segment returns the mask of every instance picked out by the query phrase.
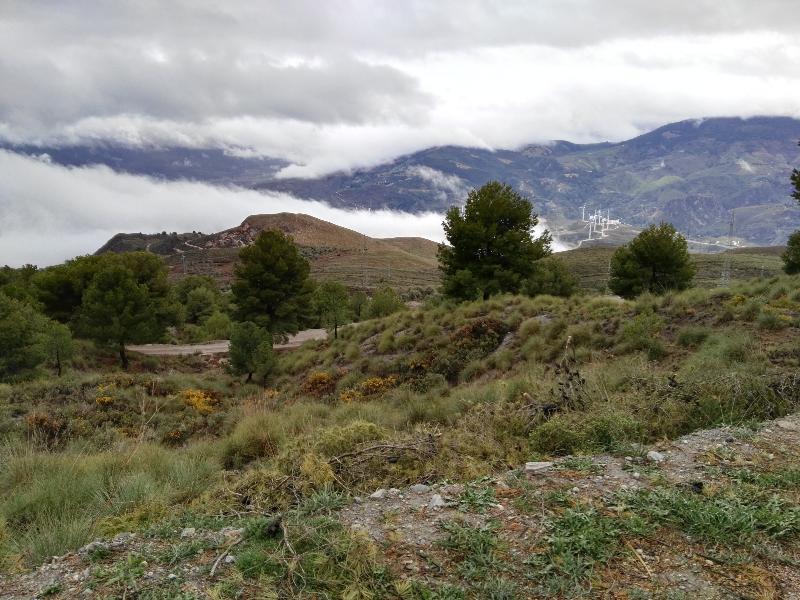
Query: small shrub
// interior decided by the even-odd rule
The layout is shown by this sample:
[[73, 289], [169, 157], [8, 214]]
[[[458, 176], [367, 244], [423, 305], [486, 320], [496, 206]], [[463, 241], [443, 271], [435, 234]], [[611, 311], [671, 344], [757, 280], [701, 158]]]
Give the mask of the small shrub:
[[25, 421], [29, 435], [37, 442], [49, 448], [54, 447], [62, 442], [68, 431], [68, 426], [66, 420], [41, 412], [32, 412], [26, 416]]
[[661, 334], [664, 326], [664, 321], [656, 314], [652, 312], [645, 312], [637, 315], [623, 326], [621, 332], [622, 341], [631, 349], [636, 350], [646, 349], [653, 339]]
[[541, 320], [537, 316], [523, 321], [519, 327], [518, 332], [519, 338], [524, 340], [539, 333], [541, 329]]
[[395, 333], [390, 330], [386, 330], [380, 337], [377, 346], [377, 352], [381, 354], [386, 354], [390, 352], [395, 349]]
[[584, 420], [581, 424], [582, 447], [587, 450], [594, 451], [616, 451], [624, 444], [640, 437], [640, 424], [628, 415], [615, 412], [592, 416]]
[[375, 396], [380, 395], [391, 389], [397, 385], [398, 380], [396, 376], [391, 375], [386, 377], [371, 377], [361, 382], [358, 386], [358, 390], [365, 396]]
[[766, 330], [778, 330], [786, 328], [789, 324], [789, 322], [776, 313], [771, 311], [764, 311], [757, 317], [757, 325], [759, 329]]
[[331, 373], [318, 371], [309, 374], [302, 386], [301, 391], [306, 394], [319, 398], [330, 394], [334, 392], [336, 386], [337, 378]]
[[762, 308], [762, 304], [759, 300], [754, 298], [744, 303], [741, 308], [739, 314], [742, 319], [746, 321], [754, 321], [760, 315]]
[[357, 389], [351, 389], [353, 388], [342, 391], [339, 396], [339, 400], [344, 403], [349, 403], [356, 402], [360, 401], [364, 399], [363, 394]]
[[201, 414], [208, 414], [213, 413], [218, 400], [203, 390], [195, 389], [188, 389], [181, 391], [180, 395], [185, 405], [189, 406]]
[[222, 450], [222, 458], [223, 466], [227, 469], [238, 469], [257, 459], [276, 455], [284, 442], [286, 435], [286, 431], [282, 424], [269, 415], [264, 414], [242, 419], [231, 435], [223, 441]]
[[710, 335], [710, 331], [706, 327], [690, 326], [686, 326], [677, 332], [676, 341], [680, 346], [691, 348], [699, 347], [708, 337]]
[[448, 383], [444, 376], [438, 373], [429, 372], [420, 376], [408, 380], [406, 384], [412, 391], [419, 393], [424, 393], [448, 389]]
[[573, 422], [561, 416], [557, 416], [536, 427], [531, 433], [529, 437], [530, 444], [533, 450], [544, 454], [561, 455], [573, 454], [578, 451], [582, 443], [582, 439]]
[[384, 430], [374, 423], [357, 419], [347, 425], [330, 427], [321, 430], [315, 436], [316, 441], [314, 445], [317, 452], [326, 457], [336, 456], [355, 449], [359, 445], [365, 442], [382, 439], [387, 434]]

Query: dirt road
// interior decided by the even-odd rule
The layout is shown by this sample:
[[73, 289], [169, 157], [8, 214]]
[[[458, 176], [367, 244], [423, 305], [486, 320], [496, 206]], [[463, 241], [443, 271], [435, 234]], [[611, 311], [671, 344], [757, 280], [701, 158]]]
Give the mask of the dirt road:
[[[183, 345], [161, 344], [128, 345], [127, 350], [141, 354], [157, 356], [173, 356], [199, 354], [205, 355], [216, 354], [224, 354], [228, 352], [229, 346], [229, 340], [217, 340], [200, 344], [189, 344]], [[286, 344], [277, 344], [273, 347], [277, 350], [287, 350], [296, 348], [306, 341], [323, 339], [327, 338], [327, 331], [323, 329], [308, 329], [290, 337]]]

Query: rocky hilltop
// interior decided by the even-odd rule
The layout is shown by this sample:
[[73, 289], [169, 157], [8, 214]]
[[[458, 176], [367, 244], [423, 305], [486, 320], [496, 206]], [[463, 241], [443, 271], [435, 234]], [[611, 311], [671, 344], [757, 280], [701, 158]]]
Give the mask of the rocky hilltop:
[[198, 232], [145, 234], [139, 233], [117, 234], [96, 253], [147, 250], [164, 256], [174, 278], [186, 274], [208, 274], [226, 284], [230, 279], [239, 249], [253, 242], [261, 231], [278, 230], [292, 237], [303, 255], [310, 261], [313, 276], [323, 279], [335, 279], [343, 282], [353, 289], [370, 290], [386, 283], [407, 292], [416, 289], [424, 289], [438, 284], [438, 276], [436, 255], [437, 243], [423, 238], [399, 238], [377, 239], [308, 215], [288, 213], [250, 215], [237, 227], [211, 234]]

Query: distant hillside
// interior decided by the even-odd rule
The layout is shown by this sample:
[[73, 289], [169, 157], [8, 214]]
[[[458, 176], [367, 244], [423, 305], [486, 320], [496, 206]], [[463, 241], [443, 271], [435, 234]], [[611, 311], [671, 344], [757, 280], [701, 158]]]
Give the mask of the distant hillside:
[[[179, 278], [186, 274], [201, 274], [213, 276], [225, 286], [230, 282], [240, 248], [251, 243], [262, 230], [280, 230], [291, 236], [311, 265], [312, 276], [322, 280], [339, 280], [351, 289], [370, 291], [387, 283], [403, 292], [438, 287], [440, 280], [437, 258], [438, 243], [422, 238], [398, 238], [376, 239], [308, 215], [288, 213], [249, 216], [239, 226], [217, 233], [196, 233], [116, 234], [97, 253], [148, 250], [164, 257], [173, 278]], [[748, 247], [722, 252], [710, 253], [707, 247], [694, 245], [692, 256], [698, 267], [695, 283], [702, 288], [719, 286], [724, 268], [729, 260], [732, 280], [776, 275], [782, 272], [782, 247]], [[634, 235], [634, 229], [625, 228], [603, 240], [595, 240], [575, 249], [556, 253], [578, 277], [582, 289], [602, 292], [606, 290], [610, 260], [615, 248]]]
[[736, 215], [735, 238], [747, 245], [776, 245], [784, 243], [790, 232], [800, 227], [800, 209], [790, 197], [789, 173], [800, 166], [800, 120], [786, 117], [696, 119], [669, 124], [625, 142], [580, 145], [564, 141], [527, 146], [514, 150], [491, 150], [451, 146], [429, 148], [372, 168], [335, 173], [315, 179], [281, 179], [276, 176], [287, 163], [279, 159], [249, 157], [215, 149], [121, 147], [108, 144], [54, 148], [5, 145], [8, 149], [27, 154], [47, 154], [55, 163], [71, 165], [103, 164], [119, 171], [170, 179], [188, 179], [284, 192], [346, 208], [388, 208], [412, 212], [441, 211], [464, 200], [468, 190], [495, 178], [509, 183], [530, 198], [552, 228], [569, 225], [581, 216], [581, 208], [611, 210], [611, 216], [636, 229], [665, 219], [693, 239], [712, 242], [728, 234], [731, 209]]
[[[691, 256], [697, 267], [694, 285], [698, 287], [711, 288], [720, 286], [723, 272], [729, 261], [731, 280], [744, 280], [762, 276], [772, 277], [783, 273], [783, 262], [780, 257], [785, 247], [771, 247], [761, 248], [753, 247], [733, 250], [720, 253], [696, 253]], [[582, 289], [597, 292], [604, 292], [607, 288], [611, 256], [616, 249], [612, 246], [597, 245], [558, 253], [558, 257], [564, 261], [572, 272], [577, 275]]]
[[322, 279], [332, 279], [343, 282], [352, 289], [370, 290], [387, 283], [403, 291], [438, 286], [439, 278], [436, 256], [437, 243], [421, 238], [404, 238], [376, 239], [308, 215], [287, 213], [268, 215], [251, 215], [235, 228], [212, 234], [193, 233], [116, 234], [97, 253], [147, 250], [164, 256], [172, 276], [177, 278], [187, 274], [200, 274], [211, 275], [225, 285], [230, 281], [239, 249], [251, 243], [263, 230], [280, 230], [292, 237], [302, 253], [310, 262], [313, 276]]
[[378, 208], [385, 206], [409, 211], [440, 210], [463, 200], [467, 190], [494, 178], [507, 182], [533, 199], [536, 209], [553, 225], [571, 222], [581, 215], [581, 208], [611, 210], [611, 216], [637, 229], [665, 219], [693, 238], [711, 240], [727, 235], [731, 209], [736, 211], [736, 238], [747, 244], [772, 245], [784, 243], [789, 233], [800, 226], [800, 209], [790, 196], [789, 173], [800, 164], [800, 119], [768, 117], [748, 119], [718, 118], [672, 123], [626, 142], [582, 145], [565, 142], [494, 151], [449, 146], [434, 148], [402, 157], [386, 165], [309, 180], [291, 179], [266, 181], [256, 187], [323, 199], [335, 205]]

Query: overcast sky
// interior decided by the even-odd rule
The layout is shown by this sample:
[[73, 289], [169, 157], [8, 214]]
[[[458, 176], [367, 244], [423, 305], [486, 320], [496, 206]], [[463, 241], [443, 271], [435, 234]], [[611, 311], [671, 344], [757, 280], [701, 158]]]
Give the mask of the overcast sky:
[[[556, 138], [581, 142], [625, 139], [669, 121], [705, 116], [800, 115], [800, 15], [796, 0], [700, 0], [645, 2], [640, 0], [354, 1], [320, 0], [267, 1], [149, 0], [1, 0], [0, 5], [0, 138], [15, 142], [54, 143], [107, 139], [136, 144], [150, 143], [243, 148], [292, 161], [284, 176], [313, 176], [339, 169], [375, 164], [427, 146], [450, 143], [486, 147], [509, 147]], [[0, 194], [5, 214], [14, 200]]]

